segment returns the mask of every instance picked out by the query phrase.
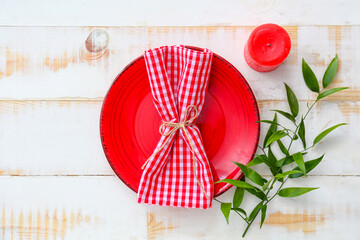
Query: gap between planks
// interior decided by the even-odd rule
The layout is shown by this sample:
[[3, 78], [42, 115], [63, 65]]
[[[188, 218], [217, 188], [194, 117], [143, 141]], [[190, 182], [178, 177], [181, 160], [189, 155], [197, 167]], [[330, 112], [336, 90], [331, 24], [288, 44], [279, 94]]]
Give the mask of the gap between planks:
[[[42, 174], [44, 175], [38, 174], [34, 175], [30, 174], [7, 174], [5, 173], [0, 175], [0, 180], [1, 178], [16, 177], [118, 177], [114, 174], [86, 174], [82, 175], [72, 174]], [[348, 175], [340, 174], [326, 175], [322, 174], [316, 175], [307, 175], [307, 177], [360, 177], [360, 173], [358, 174], [352, 174]], [[274, 177], [271, 175], [261, 175], [264, 177]]]
[[[200, 25], [196, 26], [186, 25], [176, 25], [172, 26], [160, 25], [152, 25], [138, 26], [126, 25], [122, 26], [114, 25], [115, 26], [109, 25], [73, 25], [71, 26], [53, 25], [48, 26], [44, 25], [0, 25], [0, 28], [91, 28], [89, 29], [96, 28], [102, 28], [106, 29], [111, 28], [131, 28], [150, 29], [180, 28], [186, 28], [190, 29], [193, 28], [200, 29], [205, 28], [209, 29], [214, 28], [254, 28], [259, 25], [223, 25], [217, 24], [219, 25]], [[289, 25], [283, 24], [280, 25], [285, 28], [308, 27], [355, 27], [360, 26], [360, 24], [333, 24], [329, 25], [323, 24], [305, 25], [301, 24], [297, 25], [291, 24]]]
[[[86, 102], [95, 102], [93, 103], [103, 102], [105, 98], [100, 97], [98, 98], [84, 98], [82, 97], [78, 98], [67, 97], [63, 98], [43, 99], [34, 98], [24, 99], [1, 99], [0, 97], [0, 102], [7, 103], [13, 103], [15, 104], [21, 102], [30, 102], [28, 103], [35, 102]], [[360, 98], [358, 99], [334, 99], [330, 98], [325, 100], [321, 100], [318, 102], [359, 102]], [[273, 102], [273, 103], [280, 102], [287, 102], [287, 100], [285, 99], [267, 99], [265, 100], [261, 99], [259, 100], [255, 100], [260, 103]], [[315, 101], [315, 99], [298, 99], [299, 102], [308, 102]]]

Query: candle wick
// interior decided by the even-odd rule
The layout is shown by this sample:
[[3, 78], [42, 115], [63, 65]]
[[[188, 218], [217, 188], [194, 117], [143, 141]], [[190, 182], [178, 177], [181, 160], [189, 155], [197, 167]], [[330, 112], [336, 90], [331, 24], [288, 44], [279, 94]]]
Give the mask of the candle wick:
[[266, 46], [271, 47], [271, 44], [269, 43], [266, 44], [268, 45]]

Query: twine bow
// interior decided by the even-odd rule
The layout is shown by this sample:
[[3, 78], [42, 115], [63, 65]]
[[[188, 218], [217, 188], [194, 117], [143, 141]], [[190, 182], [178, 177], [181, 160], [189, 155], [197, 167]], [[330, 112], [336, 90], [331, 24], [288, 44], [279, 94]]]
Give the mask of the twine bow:
[[[204, 194], [207, 199], [208, 197], [205, 190], [203, 186], [200, 182], [197, 176], [196, 171], [196, 159], [195, 154], [194, 147], [188, 132], [186, 128], [188, 126], [195, 125], [191, 122], [194, 120], [198, 117], [199, 113], [197, 107], [194, 105], [188, 105], [185, 112], [185, 117], [183, 121], [181, 122], [176, 123], [163, 121], [159, 128], [159, 133], [163, 136], [167, 137], [166, 139], [160, 147], [154, 151], [152, 155], [148, 158], [141, 168], [141, 169], [145, 169], [144, 168], [151, 158], [153, 157], [163, 149], [165, 145], [169, 140], [172, 135], [178, 130], [181, 129], [184, 131], [185, 135], [187, 138], [190, 145], [193, 159], [193, 168], [194, 176], [197, 182]], [[189, 112], [190, 108], [195, 110], [195, 114], [192, 118], [188, 119]], [[165, 127], [167, 126], [173, 128], [169, 131], [165, 133]]]

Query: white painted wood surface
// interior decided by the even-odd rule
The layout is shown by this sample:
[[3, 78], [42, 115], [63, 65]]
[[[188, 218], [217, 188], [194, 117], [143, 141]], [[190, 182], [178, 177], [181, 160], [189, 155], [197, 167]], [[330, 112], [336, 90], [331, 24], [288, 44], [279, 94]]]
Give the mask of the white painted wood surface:
[[[102, 101], [77, 101], [0, 101], [0, 108], [0, 160], [0, 170], [2, 175], [114, 175], [107, 162], [103, 152], [99, 136], [99, 118]], [[360, 140], [359, 134], [353, 134], [358, 131], [360, 116], [351, 112], [360, 110], [360, 103], [348, 101], [330, 101], [321, 103], [309, 117], [307, 138], [309, 143], [319, 132], [339, 122], [348, 122], [349, 125], [330, 135], [326, 141], [308, 154], [317, 156], [326, 151], [327, 154], [321, 167], [313, 171], [319, 175], [355, 175], [359, 173], [360, 163], [358, 156], [352, 151], [358, 147]], [[273, 113], [269, 111], [274, 108], [281, 109], [286, 109], [288, 104], [284, 101], [258, 101], [261, 115], [263, 119], [271, 119]], [[262, 125], [261, 140], [265, 133], [265, 125]], [[302, 100], [302, 106], [307, 105]], [[286, 119], [281, 122], [287, 124]]]
[[231, 62], [248, 80], [258, 100], [286, 100], [282, 87], [284, 81], [296, 90], [299, 99], [311, 99], [315, 96], [308, 91], [303, 83], [301, 71], [301, 59], [305, 58], [309, 64], [313, 66], [315, 73], [321, 78], [326, 66], [337, 52], [340, 59], [341, 68], [332, 86], [341, 86], [345, 84], [351, 88], [336, 95], [330, 99], [351, 100], [360, 100], [360, 81], [355, 81], [358, 75], [355, 66], [360, 65], [360, 58], [351, 56], [360, 56], [360, 48], [355, 45], [360, 39], [360, 26], [291, 26], [285, 27], [290, 34], [292, 41], [292, 50], [286, 62], [275, 71], [263, 74], [253, 71], [245, 62], [243, 55], [244, 45], [253, 27], [219, 27], [109, 27], [103, 28], [109, 33], [110, 39], [108, 54], [104, 56], [92, 55], [85, 50], [84, 41], [95, 27], [0, 27], [0, 99], [59, 99], [93, 99], [102, 100], [113, 80], [120, 71], [135, 58], [141, 55], [144, 49], [169, 44], [183, 44], [203, 47], [207, 47]]
[[[109, 240], [130, 239], [184, 239], [188, 240], [199, 239], [207, 240], [230, 239], [240, 239], [244, 225], [236, 215], [231, 216], [230, 225], [226, 224], [217, 203], [210, 210], [186, 209], [135, 204], [137, 196], [114, 176], [105, 176], [101, 177], [89, 176], [76, 177], [54, 176], [40, 177], [28, 176], [26, 177], [1, 177], [0, 188], [10, 190], [0, 198], [3, 204], [0, 217], [3, 224], [0, 230], [0, 238], [5, 239], [103, 239]], [[358, 202], [358, 195], [353, 192], [360, 186], [360, 178], [355, 176], [341, 177], [321, 176], [313, 176], [301, 180], [295, 185], [310, 186], [317, 186], [321, 188], [311, 194], [294, 199], [278, 199], [269, 206], [270, 215], [262, 230], [258, 230], [258, 222], [255, 222], [246, 239], [276, 239], [285, 240], [291, 237], [299, 239], [355, 239], [359, 232], [358, 225], [360, 218], [360, 210]], [[250, 197], [245, 199], [244, 205], [249, 207], [255, 204], [254, 199]], [[231, 190], [220, 199], [228, 199], [233, 191]], [[294, 185], [289, 182], [289, 186]]]
[[319, 0], [315, 2], [311, 0], [296, 1], [292, 0], [224, 0], [220, 2], [215, 0], [200, 1], [184, 0], [180, 2], [173, 0], [166, 1], [158, 0], [148, 1], [144, 0], [136, 1], [122, 1], [104, 0], [100, 2], [95, 0], [81, 0], [75, 1], [67, 0], [57, 1], [35, 0], [30, 2], [25, 0], [16, 0], [10, 1], [0, 0], [0, 24], [4, 25], [37, 26], [161, 26], [212, 26], [216, 25], [225, 26], [252, 26], [271, 21], [283, 25], [343, 25], [360, 24], [358, 13], [360, 2], [353, 0]]
[[[298, 182], [289, 182], [289, 186], [312, 186], [320, 189], [297, 199], [277, 199], [269, 207], [269, 218], [261, 231], [255, 223], [245, 239], [355, 239], [359, 235], [360, 207], [358, 202], [360, 182], [360, 160], [357, 152], [360, 141], [360, 83], [357, 72], [360, 61], [360, 19], [356, 11], [359, 7], [358, 1], [304, 1], [300, 4], [294, 1], [208, 1], [204, 2], [186, 1], [178, 8], [170, 1], [135, 2], [129, 1], [64, 1], [60, 4], [46, 1], [0, 1], [0, 239], [11, 240], [16, 239], [110, 239], [239, 239], [245, 225], [234, 215], [227, 226], [216, 202], [211, 210], [181, 209], [136, 204], [136, 195], [115, 176], [108, 164], [101, 148], [98, 125], [102, 101], [115, 76], [131, 61], [148, 48], [168, 44], [185, 44], [209, 48], [234, 64], [243, 74], [250, 84], [258, 100], [261, 117], [267, 119], [273, 117], [269, 110], [276, 108], [287, 109], [283, 85], [284, 81], [293, 88], [303, 105], [315, 97], [305, 89], [301, 73], [301, 58], [305, 57], [319, 78], [336, 52], [340, 60], [340, 69], [332, 86], [350, 86], [348, 90], [329, 98], [318, 105], [307, 122], [309, 141], [324, 128], [340, 122], [346, 122], [350, 124], [333, 133], [309, 155], [316, 156], [327, 153], [322, 163], [309, 177]], [[278, 69], [270, 73], [258, 73], [249, 68], [244, 61], [242, 52], [244, 44], [253, 27], [264, 22], [274, 22], [285, 26], [292, 38], [292, 49], [289, 57]], [[97, 24], [110, 35], [110, 43], [106, 54], [91, 54], [85, 49], [84, 40]], [[230, 202], [233, 189], [219, 198]], [[255, 201], [250, 197], [245, 200], [245, 206], [255, 205]], [[256, 168], [267, 175], [264, 169]], [[260, 142], [264, 134], [262, 130]]]

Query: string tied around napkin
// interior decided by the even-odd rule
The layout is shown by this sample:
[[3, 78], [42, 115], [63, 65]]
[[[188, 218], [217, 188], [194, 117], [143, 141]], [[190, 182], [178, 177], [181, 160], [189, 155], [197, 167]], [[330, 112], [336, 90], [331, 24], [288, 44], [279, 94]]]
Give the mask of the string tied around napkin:
[[[159, 128], [159, 133], [163, 136], [167, 137], [161, 146], [154, 151], [152, 155], [148, 158], [141, 168], [142, 170], [150, 160], [153, 157], [164, 148], [164, 147], [169, 140], [172, 134], [173, 134], [178, 130], [182, 128], [190, 144], [192, 154], [193, 166], [193, 170], [194, 176], [197, 182], [200, 187], [206, 198], [208, 198], [208, 197], [205, 190], [203, 186], [200, 182], [197, 176], [196, 171], [196, 159], [195, 154], [194, 147], [188, 132], [186, 128], [188, 126], [194, 125], [193, 121], [198, 117], [199, 113], [197, 107], [194, 105], [188, 105], [185, 112], [185, 117], [183, 121], [181, 122], [169, 122], [163, 121]], [[190, 109], [196, 110], [195, 111], [195, 115], [189, 119], [188, 118]], [[164, 131], [165, 127], [171, 127], [171, 130], [167, 132]]]

